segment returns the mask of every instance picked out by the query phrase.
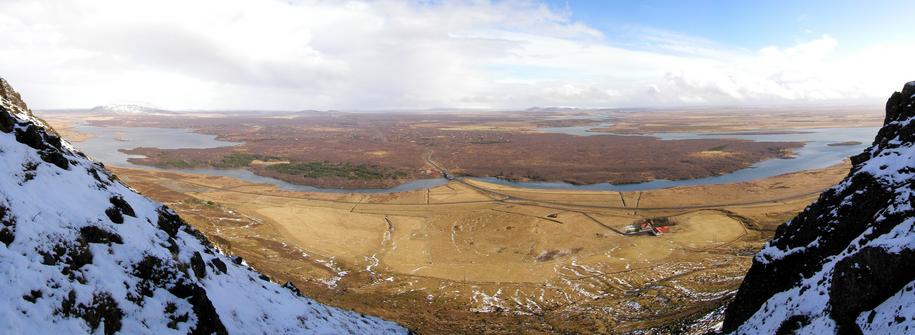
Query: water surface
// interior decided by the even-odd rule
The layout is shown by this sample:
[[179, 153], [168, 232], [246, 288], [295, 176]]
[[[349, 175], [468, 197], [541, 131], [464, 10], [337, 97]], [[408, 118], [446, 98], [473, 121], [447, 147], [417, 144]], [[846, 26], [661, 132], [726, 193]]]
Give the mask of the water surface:
[[[741, 182], [765, 178], [788, 173], [827, 167], [838, 163], [850, 156], [860, 153], [870, 145], [879, 127], [861, 127], [857, 128], [830, 128], [804, 129], [796, 133], [763, 134], [753, 133], [723, 133], [719, 134], [678, 132], [658, 133], [649, 135], [665, 140], [724, 138], [780, 142], [805, 142], [804, 147], [795, 150], [795, 157], [790, 159], [770, 159], [759, 162], [748, 168], [719, 176], [684, 180], [660, 180], [630, 184], [616, 184], [604, 183], [585, 185], [577, 185], [561, 182], [515, 182], [489, 177], [471, 178], [498, 184], [537, 189], [601, 190], [620, 191], [641, 191], [673, 187]], [[118, 150], [140, 147], [152, 147], [164, 149], [191, 148], [208, 148], [232, 146], [240, 143], [216, 140], [216, 136], [196, 133], [186, 129], [139, 127], [100, 127], [85, 125], [76, 125], [74, 130], [95, 136], [75, 145], [93, 158], [109, 165], [149, 169], [158, 168], [129, 163], [127, 158], [143, 156], [126, 154]], [[446, 184], [447, 180], [443, 178], [413, 180], [391, 188], [381, 189], [343, 189], [321, 188], [290, 183], [274, 178], [259, 176], [246, 169], [167, 169], [171, 171], [233, 177], [255, 183], [275, 184], [279, 189], [307, 192], [364, 193], [388, 193], [430, 188]], [[562, 133], [578, 136], [606, 136], [615, 134], [587, 131], [595, 126], [557, 127], [537, 128], [542, 132]], [[856, 145], [829, 146], [829, 144], [852, 141], [862, 142]]]
[[171, 128], [137, 127], [102, 127], [79, 124], [72, 127], [75, 131], [93, 135], [89, 139], [73, 144], [91, 157], [108, 165], [136, 167], [139, 166], [128, 162], [128, 158], [142, 158], [142, 155], [130, 155], [119, 151], [123, 149], [131, 149], [139, 147], [150, 147], [164, 149], [173, 149], [186, 148], [197, 149], [233, 146], [241, 143], [216, 140], [216, 136], [196, 133], [187, 129]]
[[[804, 129], [791, 133], [763, 134], [748, 132], [742, 134], [733, 132], [717, 134], [713, 133], [696, 133], [680, 132], [658, 133], [647, 135], [666, 140], [676, 140], [725, 138], [779, 142], [805, 142], [804, 147], [795, 150], [795, 157], [788, 159], [773, 158], [756, 163], [750, 167], [719, 176], [682, 180], [656, 180], [648, 182], [628, 184], [616, 184], [604, 183], [584, 185], [576, 185], [563, 182], [517, 182], [488, 177], [477, 179], [498, 184], [537, 189], [604, 190], [617, 191], [641, 191], [673, 187], [742, 182], [766, 178], [788, 173], [823, 168], [836, 164], [851, 156], [859, 154], [870, 145], [879, 129], [878, 127], [855, 127], [853, 128], [822, 128]], [[596, 136], [619, 135], [601, 132], [586, 131], [596, 126], [584, 126], [582, 127], [564, 127], [540, 128], [539, 131], [569, 134], [577, 136]], [[851, 145], [829, 146], [830, 144], [850, 141], [860, 142], [860, 144]]]
[[142, 127], [101, 127], [81, 124], [73, 127], [75, 131], [91, 134], [93, 137], [82, 142], [74, 143], [75, 146], [94, 159], [102, 162], [106, 165], [208, 175], [233, 177], [250, 182], [276, 185], [279, 189], [306, 192], [364, 193], [391, 193], [430, 188], [446, 184], [447, 180], [443, 178], [413, 180], [391, 188], [347, 189], [321, 188], [295, 184], [272, 178], [257, 175], [247, 169], [162, 169], [150, 166], [134, 164], [128, 161], [129, 158], [142, 158], [142, 155], [132, 155], [121, 152], [120, 149], [131, 149], [139, 147], [151, 147], [163, 149], [195, 148], [197, 149], [233, 146], [241, 143], [217, 140], [216, 136], [197, 133], [187, 129]]

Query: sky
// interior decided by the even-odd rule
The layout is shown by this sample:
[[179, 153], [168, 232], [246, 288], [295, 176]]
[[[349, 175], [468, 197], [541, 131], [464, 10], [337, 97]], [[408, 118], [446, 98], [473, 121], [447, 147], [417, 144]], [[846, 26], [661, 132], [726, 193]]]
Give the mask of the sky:
[[915, 13], [914, 1], [588, 1], [534, 0], [474, 1], [124, 0], [0, 0], [0, 74], [17, 88], [34, 109], [84, 108], [108, 104], [135, 104], [168, 109], [301, 110], [305, 109], [372, 110], [453, 108], [518, 109], [541, 106], [596, 107], [882, 104], [889, 95], [915, 76], [915, 66], [906, 60], [915, 54], [915, 39], [909, 17]]

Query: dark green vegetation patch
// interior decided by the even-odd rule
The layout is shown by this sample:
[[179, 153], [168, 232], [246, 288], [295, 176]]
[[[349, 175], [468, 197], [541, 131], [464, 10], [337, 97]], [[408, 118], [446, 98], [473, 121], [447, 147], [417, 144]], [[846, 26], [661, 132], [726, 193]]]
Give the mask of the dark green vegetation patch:
[[335, 177], [356, 180], [369, 180], [392, 179], [407, 177], [405, 172], [399, 171], [374, 165], [360, 164], [356, 165], [348, 163], [311, 162], [307, 163], [287, 163], [272, 165], [267, 168], [284, 174], [297, 175], [307, 178], [331, 178]]
[[246, 168], [255, 160], [271, 161], [279, 158], [269, 156], [245, 153], [243, 152], [233, 152], [226, 155], [222, 156], [220, 160], [215, 161], [195, 160], [171, 159], [165, 159], [154, 164], [158, 167], [165, 168], [170, 168], [189, 169], [199, 167], [211, 167], [219, 169], [227, 169]]
[[255, 160], [266, 160], [263, 156], [240, 152], [233, 152], [233, 153], [223, 156], [221, 161], [213, 163], [213, 167], [226, 169], [231, 168], [243, 168], [248, 166]]

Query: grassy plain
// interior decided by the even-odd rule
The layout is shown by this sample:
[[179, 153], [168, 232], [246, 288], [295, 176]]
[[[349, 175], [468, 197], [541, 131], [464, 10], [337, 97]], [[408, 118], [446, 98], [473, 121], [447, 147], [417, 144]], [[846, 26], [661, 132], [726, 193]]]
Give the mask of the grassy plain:
[[636, 134], [644, 134], [658, 132], [748, 132], [777, 134], [814, 128], [873, 127], [882, 127], [884, 114], [881, 106], [811, 106], [807, 107], [722, 107], [651, 109], [639, 110], [614, 115], [612, 125], [593, 129], [591, 131]]
[[[721, 305], [734, 294], [755, 252], [776, 226], [806, 206], [822, 190], [836, 183], [848, 172], [847, 162], [830, 168], [801, 172], [746, 183], [685, 187], [642, 192], [602, 192], [522, 189], [470, 180], [455, 181], [432, 189], [390, 194], [348, 194], [291, 192], [230, 178], [134, 169], [113, 169], [126, 183], [153, 198], [167, 203], [229, 253], [243, 256], [250, 264], [280, 282], [289, 281], [322, 302], [392, 319], [424, 334], [491, 333], [605, 333], [659, 327], [702, 314]], [[621, 234], [629, 224], [646, 217], [669, 217], [678, 223], [667, 233], [657, 236]]]
[[[465, 179], [428, 189], [389, 194], [291, 192], [230, 178], [137, 169], [112, 168], [120, 178], [146, 195], [168, 204], [225, 251], [240, 256], [278, 282], [290, 281], [321, 302], [392, 319], [422, 334], [619, 333], [642, 328], [676, 332], [678, 324], [721, 306], [733, 296], [756, 251], [778, 225], [793, 216], [848, 172], [848, 162], [836, 166], [735, 184], [690, 186], [642, 192], [578, 191], [525, 189]], [[636, 134], [667, 131], [789, 133], [818, 128], [878, 125], [883, 116], [860, 109], [785, 110], [769, 108], [746, 113], [735, 110], [556, 111], [491, 113], [367, 115], [336, 113], [269, 115], [213, 114], [176, 116], [113, 116], [58, 113], [44, 115], [68, 140], [82, 140], [70, 127], [86, 117], [100, 125], [189, 127], [230, 140], [249, 142], [240, 151], [236, 148], [162, 150], [147, 148], [154, 160], [182, 159], [190, 166], [245, 167], [263, 175], [281, 175], [276, 169], [294, 169], [300, 183], [358, 186], [386, 185], [390, 181], [436, 175], [440, 170], [521, 178], [576, 181], [649, 180], [665, 176], [694, 177], [731, 171], [770, 154], [770, 144], [723, 141], [690, 142], [658, 141], [632, 136], [590, 137], [535, 133], [538, 126], [597, 126], [609, 120], [612, 126], [592, 130]], [[668, 217], [677, 223], [661, 236], [625, 235], [626, 227], [644, 218]], [[407, 171], [378, 183], [374, 176]]]

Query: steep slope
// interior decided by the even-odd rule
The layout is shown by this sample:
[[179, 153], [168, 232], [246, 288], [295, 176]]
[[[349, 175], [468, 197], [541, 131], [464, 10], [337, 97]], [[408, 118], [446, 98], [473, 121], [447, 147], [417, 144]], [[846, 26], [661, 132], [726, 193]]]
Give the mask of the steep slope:
[[909, 82], [901, 92], [895, 92], [887, 102], [885, 123], [871, 147], [852, 159], [853, 167], [844, 181], [820, 195], [819, 199], [795, 218], [779, 227], [774, 237], [755, 257], [752, 266], [725, 316], [724, 331], [745, 334], [799, 333], [819, 334], [840, 333], [898, 334], [915, 333], [915, 210], [912, 206], [915, 195], [915, 94], [915, 82]]
[[90, 333], [173, 334], [263, 334], [304, 333], [338, 334], [407, 333], [405, 329], [393, 323], [322, 305], [300, 295], [292, 285], [282, 287], [246, 266], [240, 259], [231, 259], [218, 251], [197, 231], [183, 222], [173, 211], [138, 194], [121, 183], [100, 164], [92, 161], [63, 141], [39, 119], [35, 118], [6, 81], [0, 79], [0, 249], [0, 328], [4, 333], [71, 334]]

